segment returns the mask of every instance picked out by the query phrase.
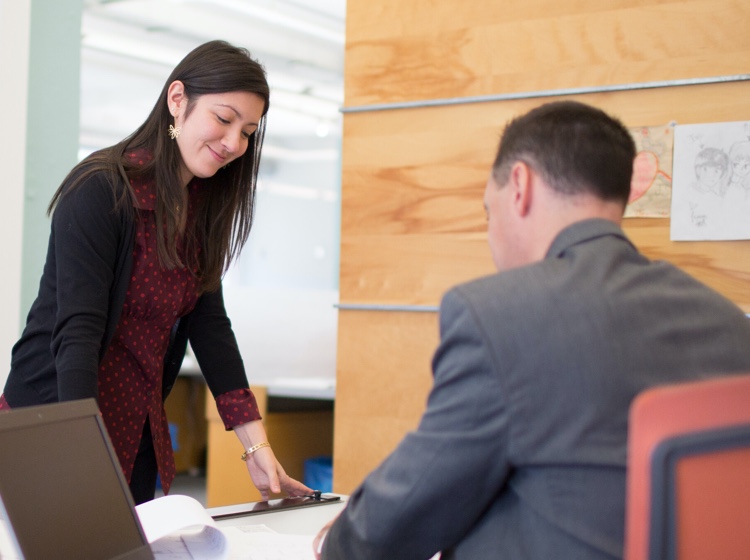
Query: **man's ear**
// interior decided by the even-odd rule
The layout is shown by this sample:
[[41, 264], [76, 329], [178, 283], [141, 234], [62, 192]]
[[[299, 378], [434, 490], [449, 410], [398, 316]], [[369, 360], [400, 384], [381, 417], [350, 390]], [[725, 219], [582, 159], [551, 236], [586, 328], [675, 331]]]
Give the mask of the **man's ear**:
[[183, 112], [186, 105], [187, 99], [184, 88], [184, 84], [180, 80], [175, 80], [170, 85], [167, 92], [167, 101], [170, 112], [175, 118]]
[[512, 190], [512, 200], [513, 206], [519, 216], [523, 217], [527, 216], [530, 211], [533, 200], [534, 172], [524, 161], [516, 161], [511, 168], [510, 175], [509, 186]]

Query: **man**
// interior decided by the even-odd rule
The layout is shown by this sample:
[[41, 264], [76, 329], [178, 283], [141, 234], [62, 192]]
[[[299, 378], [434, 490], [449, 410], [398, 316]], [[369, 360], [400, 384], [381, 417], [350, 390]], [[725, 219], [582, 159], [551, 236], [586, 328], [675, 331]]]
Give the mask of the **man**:
[[490, 559], [591, 560], [623, 557], [627, 415], [632, 398], [646, 387], [750, 369], [750, 322], [736, 306], [668, 263], [648, 261], [627, 239], [619, 226], [629, 194], [635, 146], [624, 125], [599, 110], [576, 102], [565, 101], [546, 104], [511, 122], [505, 129], [484, 196], [491, 253], [499, 273], [456, 287], [444, 295], [440, 318], [441, 342], [433, 360], [434, 384], [421, 423], [353, 494], [341, 516], [315, 538], [323, 559], [428, 559], [441, 550], [443, 559]]

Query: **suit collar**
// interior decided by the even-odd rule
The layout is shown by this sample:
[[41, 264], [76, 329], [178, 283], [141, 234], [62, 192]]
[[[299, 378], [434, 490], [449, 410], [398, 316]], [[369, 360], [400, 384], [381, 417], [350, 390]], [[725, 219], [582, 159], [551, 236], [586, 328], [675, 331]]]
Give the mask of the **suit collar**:
[[565, 228], [557, 235], [546, 254], [545, 258], [559, 258], [572, 246], [599, 238], [609, 236], [619, 237], [628, 244], [637, 252], [637, 249], [617, 224], [609, 220], [598, 218], [592, 218], [575, 223]]

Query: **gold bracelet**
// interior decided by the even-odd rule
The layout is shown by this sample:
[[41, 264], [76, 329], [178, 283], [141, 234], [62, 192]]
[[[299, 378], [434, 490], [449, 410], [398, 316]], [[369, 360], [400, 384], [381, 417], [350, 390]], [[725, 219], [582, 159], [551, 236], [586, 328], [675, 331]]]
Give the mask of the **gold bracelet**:
[[242, 461], [246, 461], [254, 452], [264, 447], [270, 447], [270, 444], [267, 442], [261, 442], [247, 449], [241, 456]]

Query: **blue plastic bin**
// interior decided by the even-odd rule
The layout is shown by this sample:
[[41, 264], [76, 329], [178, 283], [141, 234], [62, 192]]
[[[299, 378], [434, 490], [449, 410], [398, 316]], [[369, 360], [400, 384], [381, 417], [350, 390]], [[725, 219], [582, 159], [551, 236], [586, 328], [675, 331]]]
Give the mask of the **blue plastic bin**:
[[321, 456], [308, 459], [304, 461], [304, 484], [312, 489], [327, 493], [332, 492], [332, 458], [329, 456]]

